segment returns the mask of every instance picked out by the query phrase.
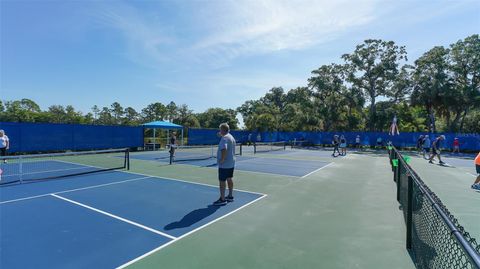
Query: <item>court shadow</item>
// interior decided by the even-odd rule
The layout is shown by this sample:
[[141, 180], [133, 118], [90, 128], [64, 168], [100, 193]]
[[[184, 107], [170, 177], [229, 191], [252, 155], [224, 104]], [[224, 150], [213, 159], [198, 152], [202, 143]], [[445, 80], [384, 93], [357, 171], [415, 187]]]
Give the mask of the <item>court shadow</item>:
[[197, 209], [192, 211], [183, 217], [181, 220], [177, 221], [171, 223], [166, 225], [164, 228], [166, 231], [181, 228], [189, 227], [194, 224], [211, 215], [217, 211], [217, 210], [221, 207], [212, 205], [209, 205], [205, 208]]

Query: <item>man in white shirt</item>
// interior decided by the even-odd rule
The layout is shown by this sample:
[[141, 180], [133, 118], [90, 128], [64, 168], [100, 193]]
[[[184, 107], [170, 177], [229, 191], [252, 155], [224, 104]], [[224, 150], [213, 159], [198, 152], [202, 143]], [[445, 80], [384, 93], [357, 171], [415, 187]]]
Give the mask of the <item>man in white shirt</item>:
[[[219, 126], [220, 130], [221, 139], [218, 146], [217, 155], [217, 161], [218, 167], [220, 198], [212, 204], [219, 206], [225, 205], [228, 202], [233, 202], [233, 176], [235, 165], [235, 150], [236, 142], [233, 136], [229, 133], [230, 129], [227, 123], [223, 123]], [[225, 196], [225, 192], [227, 183], [228, 185], [228, 196]]]
[[[6, 156], [6, 153], [9, 148], [10, 145], [8, 136], [5, 134], [4, 130], [0, 130], [0, 156]], [[7, 162], [5, 158], [4, 160], [3, 160], [5, 164]]]

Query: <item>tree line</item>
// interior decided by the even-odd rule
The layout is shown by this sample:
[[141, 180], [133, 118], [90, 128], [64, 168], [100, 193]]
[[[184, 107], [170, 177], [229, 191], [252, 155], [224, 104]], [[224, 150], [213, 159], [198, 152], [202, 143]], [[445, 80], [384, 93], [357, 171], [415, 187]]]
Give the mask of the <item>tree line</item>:
[[29, 99], [22, 99], [13, 101], [0, 102], [0, 121], [9, 122], [29, 122], [83, 124], [114, 125], [129, 125], [133, 126], [153, 121], [161, 120], [165, 120], [188, 127], [201, 128], [218, 128], [219, 123], [224, 122], [229, 122], [233, 129], [238, 129], [238, 121], [236, 117], [237, 112], [233, 109], [211, 108], [202, 113], [195, 113], [184, 104], [178, 106], [173, 101], [165, 105], [159, 102], [150, 104], [139, 112], [131, 107], [124, 108], [120, 103], [116, 102], [112, 103], [110, 107], [99, 107], [95, 104], [88, 113], [84, 114], [77, 110], [72, 106], [53, 105], [43, 112], [39, 105]]
[[312, 71], [306, 85], [285, 91], [282, 87], [274, 87], [258, 100], [249, 100], [236, 109], [211, 108], [202, 113], [193, 113], [186, 104], [176, 105], [173, 101], [166, 105], [159, 102], [153, 103], [139, 111], [130, 107], [124, 108], [117, 101], [109, 107], [92, 106], [91, 112], [83, 114], [70, 106], [52, 105], [45, 112], [33, 101], [28, 99], [0, 102], [0, 121], [69, 123], [119, 125], [135, 125], [156, 120], [167, 120], [188, 127], [217, 128], [220, 122], [229, 122], [233, 129], [240, 127], [236, 115], [240, 113], [247, 129], [265, 131], [387, 131], [394, 116], [398, 117], [398, 124], [401, 131], [415, 131], [480, 133], [480, 39], [478, 34], [474, 34], [447, 47], [437, 46], [426, 52], [411, 64], [408, 64], [406, 48], [391, 41], [369, 39], [358, 45], [353, 52], [341, 56], [342, 63], [323, 65]]
[[437, 46], [426, 52], [411, 65], [407, 63], [407, 53], [405, 47], [396, 45], [393, 41], [387, 41], [372, 39], [358, 45], [352, 53], [340, 56], [344, 63], [334, 63], [321, 66], [312, 72], [307, 85], [286, 91], [280, 87], [273, 88], [259, 100], [251, 100], [244, 103], [238, 110], [242, 115], [247, 129], [295, 131], [295, 130], [316, 131], [387, 131], [396, 114], [400, 131], [434, 132], [438, 131], [449, 132], [480, 132], [480, 43], [479, 34], [474, 34], [447, 47]]

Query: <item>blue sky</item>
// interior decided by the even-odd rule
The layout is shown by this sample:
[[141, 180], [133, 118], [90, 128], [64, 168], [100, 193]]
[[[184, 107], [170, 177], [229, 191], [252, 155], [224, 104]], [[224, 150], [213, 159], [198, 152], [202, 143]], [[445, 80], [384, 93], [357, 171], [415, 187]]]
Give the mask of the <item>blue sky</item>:
[[427, 0], [420, 1], [394, 0], [376, 1], [372, 0], [344, 1], [319, 0], [311, 1], [252, 0], [246, 1], [169, 1], [22, 1], [0, 0], [0, 100], [11, 100], [29, 98], [35, 101], [45, 110], [51, 105], [71, 105], [86, 114], [93, 105], [108, 106], [117, 100], [124, 107], [130, 106], [138, 110], [154, 102], [186, 104], [197, 113], [211, 107], [236, 108], [247, 100], [258, 99], [273, 87], [282, 86], [285, 90], [305, 85], [311, 71], [324, 64], [341, 63], [340, 55], [353, 52], [356, 45], [369, 38], [392, 40], [398, 44], [406, 46], [410, 63], [435, 45], [446, 46], [470, 35], [480, 33], [480, 1], [459, 0], [455, 1]]

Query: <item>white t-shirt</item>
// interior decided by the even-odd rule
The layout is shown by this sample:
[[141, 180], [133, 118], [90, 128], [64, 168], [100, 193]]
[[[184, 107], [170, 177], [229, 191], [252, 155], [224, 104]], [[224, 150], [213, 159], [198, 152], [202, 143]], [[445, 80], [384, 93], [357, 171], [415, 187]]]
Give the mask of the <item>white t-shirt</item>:
[[7, 147], [7, 143], [9, 140], [8, 136], [4, 135], [1, 137], [0, 138], [0, 148], [5, 148]]

